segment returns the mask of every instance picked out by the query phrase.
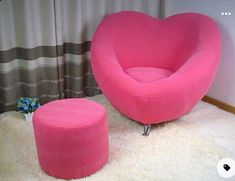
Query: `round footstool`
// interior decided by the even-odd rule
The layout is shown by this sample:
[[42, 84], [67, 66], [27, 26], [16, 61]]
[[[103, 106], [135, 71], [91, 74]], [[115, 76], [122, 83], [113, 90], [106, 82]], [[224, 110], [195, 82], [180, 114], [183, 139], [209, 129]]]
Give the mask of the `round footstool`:
[[34, 113], [33, 122], [35, 137], [39, 161], [42, 169], [48, 174], [55, 177], [67, 179], [80, 178], [91, 174], [99, 170], [108, 161], [108, 131], [107, 114], [103, 106], [87, 99], [62, 99], [64, 100], [59, 100], [48, 103], [41, 107]]

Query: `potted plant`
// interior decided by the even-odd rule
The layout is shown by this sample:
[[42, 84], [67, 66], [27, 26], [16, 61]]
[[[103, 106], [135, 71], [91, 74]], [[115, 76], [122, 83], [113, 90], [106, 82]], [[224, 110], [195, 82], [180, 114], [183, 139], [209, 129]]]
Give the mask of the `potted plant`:
[[18, 110], [22, 112], [22, 114], [23, 112], [26, 120], [27, 121], [32, 121], [33, 114], [35, 110], [39, 107], [40, 107], [40, 104], [37, 98], [24, 97], [20, 97], [17, 102], [17, 106]]

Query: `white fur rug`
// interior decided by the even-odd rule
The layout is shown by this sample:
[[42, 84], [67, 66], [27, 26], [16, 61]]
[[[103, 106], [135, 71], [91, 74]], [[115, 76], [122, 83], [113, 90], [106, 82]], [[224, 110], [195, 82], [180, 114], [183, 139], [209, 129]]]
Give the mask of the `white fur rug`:
[[[92, 97], [91, 99], [105, 105], [109, 113], [110, 139], [110, 160], [103, 169], [88, 177], [79, 180], [84, 181], [214, 181], [225, 180], [218, 175], [216, 168], [219, 160], [225, 157], [230, 157], [235, 159], [235, 115], [226, 112], [204, 102], [200, 102], [191, 113], [173, 122], [158, 125], [153, 127], [149, 136], [147, 137], [142, 136], [143, 126], [126, 118], [113, 109], [103, 95]], [[0, 115], [0, 181], [55, 181], [56, 179], [47, 175], [40, 169], [37, 158], [35, 147], [33, 131], [31, 122], [24, 121], [22, 114], [17, 112], [7, 112]], [[234, 180], [234, 177], [226, 180]]]

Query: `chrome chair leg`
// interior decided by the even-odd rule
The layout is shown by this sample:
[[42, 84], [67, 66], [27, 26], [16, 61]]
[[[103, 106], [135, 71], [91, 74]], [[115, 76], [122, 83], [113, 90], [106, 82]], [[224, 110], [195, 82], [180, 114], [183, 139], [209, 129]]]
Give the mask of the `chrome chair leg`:
[[145, 125], [144, 126], [144, 131], [143, 135], [145, 136], [149, 136], [150, 131], [151, 127], [151, 124], [147, 124]]

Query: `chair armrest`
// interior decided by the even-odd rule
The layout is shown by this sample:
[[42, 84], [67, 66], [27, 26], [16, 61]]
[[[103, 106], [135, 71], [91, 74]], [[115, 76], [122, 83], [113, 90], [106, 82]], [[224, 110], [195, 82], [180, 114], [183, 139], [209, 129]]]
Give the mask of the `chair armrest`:
[[133, 89], [137, 88], [139, 83], [128, 75], [125, 72], [118, 61], [116, 54], [112, 47], [106, 44], [92, 44], [91, 55], [91, 59], [92, 69], [96, 79], [99, 85], [101, 85], [101, 88], [106, 87], [106, 85], [115, 88], [115, 90], [121, 92], [125, 93]]
[[210, 87], [215, 77], [220, 61], [220, 50], [215, 51], [215, 50], [210, 49], [212, 50], [204, 50], [199, 51], [192, 55], [182, 67], [176, 72], [174, 76], [182, 87], [183, 87], [186, 95], [187, 95], [186, 100], [190, 106], [194, 104], [204, 96]]

